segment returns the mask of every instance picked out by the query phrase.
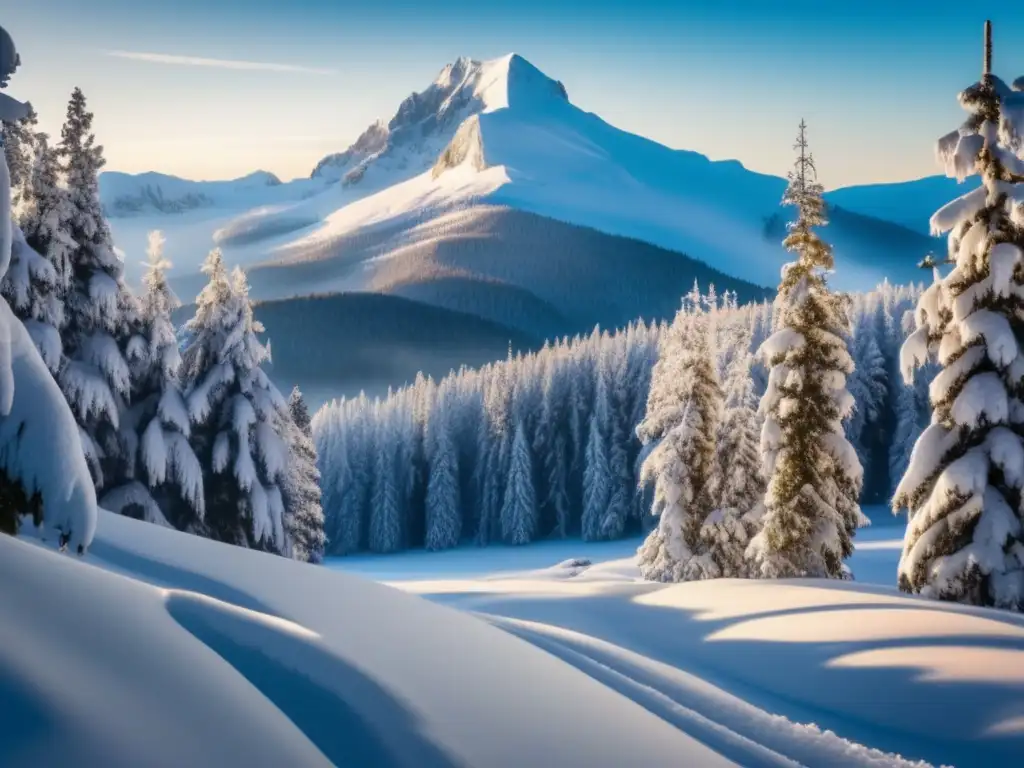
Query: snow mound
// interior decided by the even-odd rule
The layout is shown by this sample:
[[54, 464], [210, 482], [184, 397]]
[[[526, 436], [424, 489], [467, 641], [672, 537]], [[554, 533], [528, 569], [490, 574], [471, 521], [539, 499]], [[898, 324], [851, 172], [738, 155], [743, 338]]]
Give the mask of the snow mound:
[[66, 763], [117, 766], [318, 765], [443, 768], [459, 766], [583, 765], [600, 766], [689, 764], [713, 767], [736, 763], [581, 672], [486, 622], [360, 578], [194, 537], [102, 512], [91, 554], [83, 561], [59, 555], [22, 540], [0, 537], [0, 580], [17, 588], [0, 591], [0, 689], [9, 718], [0, 747], [0, 765], [15, 767]]
[[[473, 613], [553, 654], [742, 765], [916, 766], [953, 764], [961, 768], [1015, 764], [1024, 743], [1024, 619], [1017, 614], [910, 598], [890, 586], [815, 580], [718, 580], [664, 585], [639, 580], [634, 558], [598, 562], [573, 579], [557, 578], [554, 568], [531, 571], [500, 565], [506, 572], [483, 576], [446, 575], [441, 557], [434, 575], [394, 582], [403, 589]], [[902, 527], [882, 524], [859, 535], [852, 568], [890, 585], [895, 581]], [[574, 541], [559, 546], [534, 545], [553, 559], [561, 552], [590, 554], [595, 562], [617, 553]], [[394, 573], [414, 555], [379, 558], [382, 572]], [[523, 563], [534, 563], [536, 553], [524, 552]], [[471, 557], [454, 551], [451, 560]]]

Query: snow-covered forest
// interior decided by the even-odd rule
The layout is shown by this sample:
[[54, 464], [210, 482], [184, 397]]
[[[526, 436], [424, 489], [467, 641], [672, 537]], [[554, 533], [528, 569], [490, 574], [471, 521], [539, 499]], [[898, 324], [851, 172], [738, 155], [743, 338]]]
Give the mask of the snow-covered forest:
[[[254, 317], [244, 272], [227, 268], [218, 249], [210, 253], [203, 268], [209, 282], [196, 299], [195, 317], [176, 330], [170, 315], [180, 304], [168, 283], [163, 234], [151, 232], [141, 292], [135, 293], [124, 279], [124, 254], [117, 252], [99, 200], [98, 174], [105, 162], [92, 130], [93, 116], [80, 89], [73, 90], [59, 142], [38, 130], [38, 116], [28, 107], [5, 114], [2, 137], [6, 168], [10, 169], [11, 206], [3, 221], [11, 234], [10, 266], [0, 283], [0, 293], [21, 322], [15, 326], [34, 343], [48, 380], [38, 391], [60, 397], [63, 411], [74, 416], [78, 432], [59, 441], [73, 455], [68, 461], [88, 467], [90, 503], [122, 514], [222, 541], [312, 561], [323, 557], [323, 528], [315, 453], [306, 406], [297, 390], [286, 400], [261, 368], [270, 353], [257, 336], [264, 330]], [[28, 484], [21, 503], [10, 504], [2, 527], [15, 532], [27, 516], [36, 524], [55, 515], [59, 501], [36, 485]]]
[[[696, 286], [683, 300], [673, 324], [635, 324], [614, 334], [596, 329], [590, 335], [558, 340], [536, 353], [516, 356], [478, 370], [461, 370], [437, 382], [424, 378], [383, 398], [359, 397], [332, 402], [317, 413], [313, 423], [320, 462], [328, 553], [345, 554], [361, 550], [385, 552], [411, 547], [446, 548], [462, 543], [517, 543], [574, 535], [590, 540], [617, 538], [637, 533], [651, 524], [651, 493], [639, 493], [640, 465], [646, 453], [635, 429], [644, 419], [659, 346], [695, 344], [696, 338], [685, 331], [699, 310], [712, 317], [715, 330], [715, 360], [720, 381], [730, 384], [722, 429], [728, 432], [753, 426], [737, 415], [753, 401], [754, 418], [768, 379], [767, 367], [755, 354], [773, 328], [773, 306], [767, 302], [737, 307], [730, 293], [718, 298], [709, 285], [704, 296]], [[848, 383], [857, 405], [844, 427], [865, 468], [864, 503], [885, 503], [905, 469], [913, 443], [930, 418], [927, 390], [930, 368], [919, 371], [910, 387], [899, 378], [899, 351], [909, 329], [920, 288], [883, 284], [873, 292], [853, 295], [849, 308], [851, 353], [856, 367]]]

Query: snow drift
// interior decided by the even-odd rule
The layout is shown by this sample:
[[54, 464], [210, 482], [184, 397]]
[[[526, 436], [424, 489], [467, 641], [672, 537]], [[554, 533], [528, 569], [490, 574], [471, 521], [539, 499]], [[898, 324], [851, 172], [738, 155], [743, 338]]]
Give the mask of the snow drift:
[[[952, 763], [960, 767], [1011, 764], [1024, 746], [1024, 620], [1016, 615], [907, 598], [890, 588], [810, 581], [750, 582], [731, 580], [673, 585], [640, 582], [633, 560], [606, 560], [628, 553], [631, 543], [559, 542], [512, 550], [469, 550], [341, 560], [343, 566], [399, 578], [405, 562], [419, 573], [399, 590], [354, 575], [229, 546], [101, 512], [96, 540], [84, 560], [61, 555], [24, 540], [0, 537], [0, 580], [17, 587], [0, 591], [0, 700], [6, 705], [0, 764], [14, 768], [44, 764], [177, 766], [264, 765], [416, 766], [430, 768], [541, 765], [859, 766], [913, 768]], [[896, 566], [899, 528], [874, 528], [854, 557], [857, 574], [889, 580]]]
[[679, 759], [706, 767], [733, 764], [693, 738], [549, 655], [472, 617], [359, 578], [205, 540], [103, 512], [89, 558], [78, 561], [9, 537], [0, 537], [0, 580], [17, 588], [0, 591], [0, 692], [14, 726], [0, 741], [0, 764], [14, 768], [44, 764], [181, 766], [262, 765], [416, 766], [421, 767], [555, 765], [619, 766], [668, 764]]

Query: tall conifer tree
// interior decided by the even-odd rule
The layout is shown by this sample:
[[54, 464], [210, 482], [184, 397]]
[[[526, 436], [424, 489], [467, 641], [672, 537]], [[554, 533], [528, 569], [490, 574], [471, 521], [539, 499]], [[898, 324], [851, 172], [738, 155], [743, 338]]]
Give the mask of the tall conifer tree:
[[67, 232], [74, 246], [65, 305], [65, 326], [62, 337], [65, 358], [60, 375], [61, 386], [78, 419], [83, 444], [97, 487], [109, 493], [135, 478], [133, 432], [121, 429], [121, 414], [126, 410], [131, 387], [129, 357], [144, 348], [145, 342], [137, 334], [137, 303], [123, 282], [123, 263], [115, 252], [99, 199], [98, 174], [105, 162], [92, 130], [93, 114], [87, 110], [84, 94], [76, 87], [69, 103], [58, 154], [62, 161], [70, 211]]
[[317, 466], [317, 452], [312, 438], [311, 421], [306, 403], [298, 387], [294, 387], [288, 400], [288, 414], [290, 418], [283, 426], [284, 437], [289, 451], [287, 466], [282, 479], [281, 485], [285, 509], [285, 526], [290, 545], [290, 554], [294, 559], [319, 564], [323, 559], [325, 546], [324, 517], [321, 505], [320, 473]]
[[203, 479], [206, 512], [203, 532], [214, 539], [285, 555], [287, 548], [284, 502], [280, 488], [288, 458], [288, 448], [281, 435], [283, 419], [290, 419], [286, 401], [260, 366], [269, 359], [269, 349], [257, 338], [264, 328], [254, 317], [245, 274], [237, 269], [229, 276], [219, 248], [211, 251], [202, 268], [210, 280], [196, 299], [196, 313], [186, 326], [189, 339], [182, 353], [182, 381], [192, 425], [193, 446], [206, 473]]
[[854, 532], [864, 519], [857, 504], [863, 476], [860, 461], [845, 435], [842, 423], [854, 405], [845, 382], [854, 367], [845, 343], [848, 331], [846, 297], [829, 291], [825, 275], [834, 268], [833, 252], [816, 231], [827, 223], [821, 185], [817, 183], [814, 162], [808, 150], [805, 122], [801, 122], [796, 147], [799, 154], [782, 202], [797, 208], [797, 219], [789, 224], [784, 246], [796, 254], [797, 260], [784, 266], [775, 304], [776, 330], [764, 343], [760, 353], [771, 367], [766, 391], [760, 407], [765, 419], [761, 439], [764, 475], [768, 481], [763, 528], [748, 548], [758, 573], [766, 578], [803, 576], [841, 578], [849, 574], [843, 562], [852, 553]]
[[715, 507], [720, 474], [715, 451], [723, 398], [715, 363], [713, 322], [695, 285], [694, 289], [666, 337], [666, 342], [654, 372], [645, 420], [636, 429], [643, 443], [657, 442], [643, 463], [641, 480], [654, 486], [654, 511], [660, 521], [637, 552], [643, 578], [656, 581], [684, 581], [717, 577], [720, 573], [701, 537], [702, 528]]
[[1021, 510], [1024, 499], [1024, 357], [1019, 346], [1024, 338], [1024, 162], [1016, 152], [1024, 135], [1024, 78], [1015, 81], [1012, 89], [991, 73], [991, 26], [986, 22], [985, 66], [982, 79], [959, 94], [959, 102], [970, 115], [962, 127], [939, 140], [938, 153], [948, 175], [959, 179], [978, 174], [982, 186], [939, 209], [931, 219], [932, 233], [949, 232], [949, 273], [936, 279], [919, 300], [915, 330], [901, 351], [905, 378], [911, 384], [914, 367], [934, 357], [941, 367], [931, 386], [932, 420], [917, 441], [909, 466], [893, 500], [894, 508], [911, 510], [898, 576], [900, 589], [939, 599], [1024, 610], [1024, 525]]

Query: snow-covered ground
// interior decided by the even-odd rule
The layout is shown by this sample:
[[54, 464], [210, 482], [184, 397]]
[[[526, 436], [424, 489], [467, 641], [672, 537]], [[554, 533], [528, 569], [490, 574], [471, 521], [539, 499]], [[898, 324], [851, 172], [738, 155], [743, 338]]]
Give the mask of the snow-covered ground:
[[730, 581], [666, 585], [639, 582], [629, 556], [637, 541], [591, 544], [576, 542], [344, 560], [321, 568], [227, 546], [101, 512], [95, 543], [83, 561], [44, 549], [31, 540], [0, 537], [0, 580], [11, 587], [0, 591], [0, 700], [4, 705], [0, 765], [163, 765], [522, 766], [724, 765], [805, 766], [1010, 765], [1024, 747], [1024, 620], [1012, 614], [944, 605], [900, 596], [891, 586], [902, 529], [893, 523], [862, 531], [853, 564], [858, 583]]
[[900, 765], [896, 754], [937, 765], [988, 766], [1013, 764], [1024, 747], [1024, 621], [1014, 614], [935, 603], [903, 596], [894, 585], [904, 528], [881, 508], [870, 510], [876, 526], [860, 531], [851, 565], [858, 581], [851, 583], [812, 581], [720, 581], [673, 585], [642, 583], [631, 556], [640, 540], [595, 544], [564, 542], [535, 545], [519, 550], [508, 548], [350, 558], [333, 562], [334, 567], [384, 580], [404, 590], [465, 610], [543, 649], [741, 765]]
[[692, 736], [533, 645], [476, 618], [354, 576], [231, 547], [102, 512], [90, 556], [80, 561], [38, 548], [30, 541], [0, 537], [0, 640], [1, 764], [7, 768], [48, 765], [105, 766], [309, 766], [331, 763], [356, 768], [549, 765], [574, 766], [666, 765], [681, 760], [691, 765], [724, 766], [731, 763]]

